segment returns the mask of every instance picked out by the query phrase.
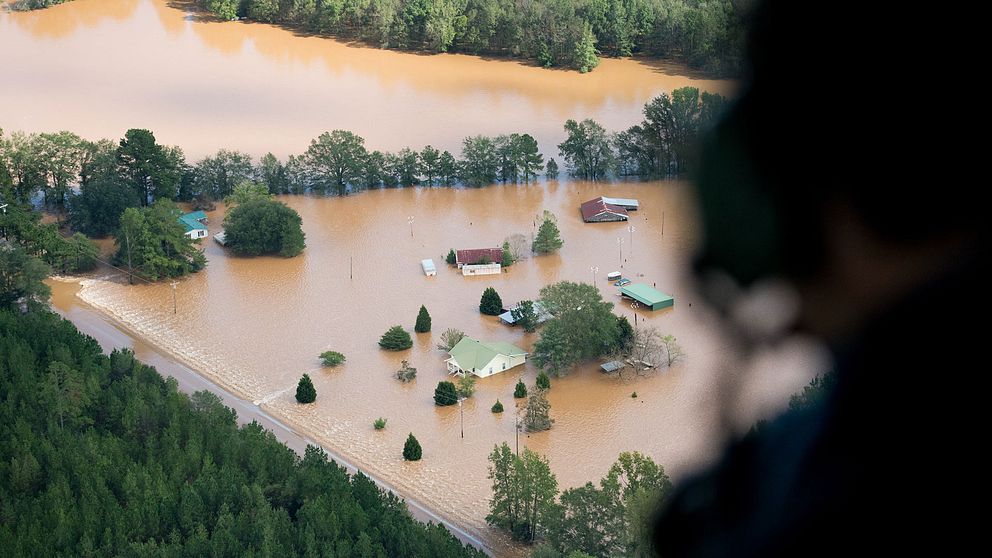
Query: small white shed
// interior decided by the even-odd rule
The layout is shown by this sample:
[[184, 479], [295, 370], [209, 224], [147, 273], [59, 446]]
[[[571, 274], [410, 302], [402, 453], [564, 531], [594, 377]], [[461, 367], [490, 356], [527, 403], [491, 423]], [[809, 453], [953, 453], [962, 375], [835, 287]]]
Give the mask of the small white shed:
[[425, 259], [421, 261], [422, 268], [425, 276], [436, 276], [437, 272], [435, 265], [432, 259]]

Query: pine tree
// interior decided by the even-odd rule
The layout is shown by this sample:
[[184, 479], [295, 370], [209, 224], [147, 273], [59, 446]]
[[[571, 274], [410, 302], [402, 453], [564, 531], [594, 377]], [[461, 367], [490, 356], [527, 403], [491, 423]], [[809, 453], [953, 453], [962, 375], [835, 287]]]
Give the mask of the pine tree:
[[422, 455], [422, 448], [418, 441], [412, 433], [410, 433], [404, 445], [403, 452], [403, 459], [409, 461], [417, 461], [421, 459]]
[[457, 261], [456, 252], [452, 249], [450, 249], [449, 252], [446, 257], [446, 263], [450, 265], [456, 265]]
[[547, 163], [546, 168], [546, 178], [550, 180], [554, 180], [558, 178], [559, 174], [559, 167], [557, 163], [554, 158], [550, 158]]
[[379, 342], [380, 347], [387, 350], [398, 351], [411, 348], [413, 343], [410, 335], [401, 326], [397, 325], [392, 327], [383, 334]]
[[511, 266], [515, 261], [513, 257], [512, 253], [510, 249], [509, 240], [503, 242], [502, 249], [502, 266], [507, 267]]
[[539, 374], [536, 379], [536, 386], [541, 390], [546, 390], [550, 389], [551, 385], [550, 378], [546, 373], [542, 371]]
[[564, 243], [560, 237], [560, 232], [556, 224], [556, 220], [553, 214], [549, 211], [545, 211], [542, 223], [532, 246], [532, 250], [536, 253], [541, 254], [551, 253], [557, 251]]
[[414, 329], [418, 333], [431, 332], [431, 317], [423, 304], [419, 311]]
[[297, 385], [296, 398], [299, 403], [305, 404], [314, 402], [316, 398], [316, 391], [311, 379], [308, 374], [304, 374]]
[[502, 312], [502, 301], [496, 290], [492, 287], [488, 287], [484, 292], [481, 298], [479, 308], [482, 314], [497, 316]]
[[448, 406], [456, 404], [459, 398], [456, 386], [451, 381], [440, 381], [437, 385], [434, 395], [434, 401], [437, 406]]
[[518, 380], [517, 385], [516, 383], [514, 394], [514, 398], [523, 398], [527, 397], [527, 390], [526, 386], [522, 380]]
[[491, 408], [492, 413], [497, 414], [495, 413], [500, 413], [504, 412], [504, 408], [502, 403], [497, 399], [495, 403]]

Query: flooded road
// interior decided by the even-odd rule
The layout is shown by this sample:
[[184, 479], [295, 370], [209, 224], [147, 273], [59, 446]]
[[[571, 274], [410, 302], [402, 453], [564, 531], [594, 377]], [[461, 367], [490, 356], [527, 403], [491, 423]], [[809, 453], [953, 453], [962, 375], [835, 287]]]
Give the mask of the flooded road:
[[545, 154], [557, 157], [555, 145], [562, 140], [565, 119], [592, 117], [613, 131], [639, 122], [644, 102], [661, 92], [688, 85], [716, 92], [729, 93], [731, 82], [687, 77], [685, 68], [663, 62], [606, 59], [590, 74], [542, 69], [510, 60], [487, 60], [465, 55], [424, 55], [353, 46], [323, 38], [299, 36], [290, 31], [263, 24], [203, 21], [163, 0], [76, 0], [44, 10], [22, 13], [0, 13], [0, 45], [3, 86], [0, 90], [0, 125], [7, 131], [45, 132], [67, 129], [89, 139], [120, 138], [129, 127], [150, 128], [161, 143], [179, 145], [193, 161], [223, 148], [238, 149], [259, 156], [270, 150], [281, 157], [304, 151], [311, 140], [326, 130], [346, 129], [365, 137], [370, 148], [391, 151], [407, 146], [419, 149], [428, 144], [458, 152], [464, 136], [524, 132], [534, 135]]
[[[494, 286], [506, 303], [536, 297], [541, 286], [560, 280], [593, 282], [591, 267], [598, 267], [597, 285], [619, 314], [678, 337], [689, 358], [669, 370], [626, 381], [602, 375], [592, 363], [553, 383], [549, 398], [555, 425], [550, 432], [520, 436], [519, 443], [548, 456], [562, 488], [601, 478], [621, 451], [642, 450], [678, 478], [714, 455], [720, 410], [713, 397], [715, 368], [734, 363], [713, 317], [699, 304], [682, 274], [695, 237], [687, 183], [669, 181], [649, 183], [549, 183], [543, 186], [499, 186], [473, 190], [431, 189], [380, 190], [343, 198], [282, 197], [302, 215], [308, 248], [293, 259], [232, 257], [211, 240], [204, 244], [209, 263], [205, 271], [179, 281], [175, 314], [169, 284], [127, 286], [124, 282], [86, 279], [79, 296], [215, 382], [331, 448], [499, 548], [505, 541], [484, 524], [490, 494], [486, 458], [495, 443], [516, 444], [512, 390], [519, 376], [532, 386], [537, 370], [531, 365], [479, 381], [477, 394], [464, 405], [464, 440], [458, 407], [435, 408], [432, 397], [436, 382], [447, 378], [443, 361], [448, 355], [434, 348], [441, 331], [452, 326], [480, 339], [509, 341], [529, 350], [538, 337], [478, 313], [479, 298], [486, 286]], [[535, 233], [535, 219], [545, 208], [557, 213], [565, 245], [558, 254], [525, 259], [501, 275], [465, 278], [442, 263], [448, 249], [495, 246], [512, 233]], [[747, 386], [736, 393], [734, 403], [747, 411], [750, 420], [782, 404], [789, 394], [800, 388], [819, 364], [801, 345], [782, 347], [774, 362], [789, 362], [790, 374], [750, 374]], [[676, 296], [675, 309], [653, 312], [624, 305], [604, 277], [612, 269]], [[639, 198], [642, 209], [632, 214], [633, 234], [624, 223], [584, 224], [577, 211], [580, 202], [598, 195]], [[422, 303], [433, 317], [433, 333], [414, 335], [414, 348], [398, 353], [380, 351], [377, 338], [393, 324], [411, 328]], [[293, 397], [297, 380], [304, 371], [312, 376], [319, 396], [315, 405], [299, 406]], [[402, 444], [412, 431], [424, 447], [424, 461], [411, 463], [401, 460]], [[391, 376], [404, 358], [419, 370], [416, 382], [403, 385]], [[317, 354], [334, 349], [347, 355], [347, 364], [334, 369], [321, 368]], [[424, 277], [418, 263], [432, 257], [440, 268], [437, 277]], [[218, 232], [223, 211], [210, 212], [210, 233]], [[508, 408], [502, 415], [491, 414], [490, 407], [498, 397]], [[380, 416], [389, 420], [385, 431], [375, 431], [371, 422]], [[412, 237], [407, 217], [414, 216]]]

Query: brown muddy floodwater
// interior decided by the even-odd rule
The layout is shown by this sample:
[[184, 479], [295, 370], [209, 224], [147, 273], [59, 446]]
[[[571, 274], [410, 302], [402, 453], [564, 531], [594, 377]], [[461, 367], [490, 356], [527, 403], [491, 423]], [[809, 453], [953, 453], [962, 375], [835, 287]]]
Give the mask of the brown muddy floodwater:
[[[555, 427], [549, 432], [520, 436], [520, 444], [547, 455], [563, 489], [601, 478], [621, 451], [637, 450], [650, 455], [678, 479], [714, 455], [721, 415], [731, 406], [743, 424], [776, 409], [823, 364], [806, 341], [790, 341], [755, 358], [756, 365], [740, 362], [683, 275], [696, 234], [687, 184], [676, 182], [601, 184], [554, 182], [528, 186], [498, 186], [475, 190], [419, 189], [376, 191], [345, 198], [285, 197], [303, 218], [308, 248], [297, 258], [235, 258], [208, 239], [203, 245], [210, 263], [205, 271], [179, 281], [175, 314], [169, 283], [128, 286], [107, 270], [78, 284], [53, 281], [53, 305], [106, 344], [134, 345], [140, 357], [173, 371], [160, 350], [339, 454], [482, 539], [502, 555], [514, 547], [484, 523], [490, 493], [486, 457], [496, 443], [515, 443], [513, 386], [520, 375], [531, 385], [537, 372], [532, 365], [479, 381], [477, 394], [464, 405], [464, 439], [458, 407], [435, 408], [433, 387], [447, 376], [435, 335], [452, 326], [480, 339], [509, 341], [529, 350], [537, 338], [478, 313], [479, 298], [486, 286], [495, 286], [506, 303], [536, 297], [541, 286], [560, 280], [593, 281], [592, 266], [599, 266], [597, 285], [619, 313], [678, 337], [689, 358], [669, 370], [626, 381], [600, 374], [594, 362], [554, 381], [550, 396]], [[556, 156], [564, 119], [592, 117], [613, 131], [639, 122], [643, 104], [658, 93], [687, 85], [729, 94], [733, 84], [691, 76], [682, 68], [662, 62], [606, 59], [589, 75], [456, 55], [426, 56], [351, 46], [260, 24], [206, 22], [161, 0], [78, 0], [40, 12], [0, 14], [0, 128], [30, 132], [69, 129], [89, 138], [120, 137], [128, 127], [150, 128], [162, 142], [181, 146], [193, 161], [224, 147], [259, 155], [300, 153], [322, 131], [347, 128], [366, 138], [369, 148], [391, 150], [430, 144], [457, 152], [467, 135], [526, 132], [536, 136], [546, 156]], [[546, 208], [557, 213], [565, 244], [560, 254], [526, 259], [499, 276], [465, 278], [442, 264], [448, 249], [495, 246], [512, 233], [534, 234], [536, 217]], [[631, 309], [605, 281], [606, 272], [622, 269], [618, 238], [623, 238], [623, 273], [676, 296], [676, 308], [658, 312]], [[577, 205], [597, 195], [640, 198], [642, 208], [629, 223], [582, 224]], [[421, 303], [432, 313], [434, 334], [417, 334], [413, 349], [395, 354], [378, 350], [378, 336], [395, 323], [411, 329]], [[319, 394], [315, 405], [299, 406], [292, 395], [303, 372], [311, 374]], [[422, 441], [424, 460], [408, 464], [401, 459], [402, 442], [411, 431]], [[730, 397], [716, 397], [717, 370], [729, 366], [740, 379]], [[316, 355], [330, 348], [344, 353], [349, 361], [337, 369], [321, 369]], [[404, 358], [419, 370], [416, 382], [402, 385], [391, 376]], [[80, 298], [116, 321], [126, 334], [80, 310]], [[431, 257], [440, 268], [437, 277], [424, 278], [418, 262]], [[224, 215], [211, 212], [210, 231], [216, 234]], [[507, 406], [500, 416], [489, 411], [497, 397]], [[388, 428], [376, 433], [371, 421], [387, 417]]]
[[44, 10], [24, 13], [0, 13], [0, 76], [0, 128], [30, 132], [69, 130], [89, 139], [120, 138], [129, 127], [152, 129], [161, 143], [180, 145], [194, 161], [221, 148], [238, 149], [258, 156], [270, 151], [282, 157], [304, 151], [311, 140], [326, 130], [343, 129], [358, 132], [372, 149], [393, 150], [408, 146], [418, 149], [428, 144], [458, 152], [464, 136], [526, 131], [536, 138], [546, 155], [557, 156], [553, 146], [562, 140], [564, 120], [593, 117], [610, 130], [628, 127], [640, 120], [643, 103], [661, 92], [688, 85], [728, 94], [732, 83], [686, 76], [686, 68], [662, 62], [604, 59], [594, 72], [552, 71], [509, 60], [487, 61], [464, 55], [422, 55], [347, 45], [325, 38], [297, 36], [294, 32], [262, 24], [204, 21], [162, 0], [76, 0]]
[[[695, 236], [686, 183], [668, 181], [636, 184], [550, 183], [543, 186], [497, 186], [475, 190], [431, 189], [380, 190], [343, 198], [282, 197], [302, 215], [308, 248], [293, 259], [233, 257], [212, 241], [205, 242], [208, 269], [178, 282], [176, 315], [169, 283], [128, 286], [113, 276], [86, 279], [80, 296], [155, 345], [278, 418], [286, 421], [502, 550], [506, 542], [484, 524], [488, 498], [487, 455], [497, 443], [515, 444], [512, 388], [520, 375], [532, 386], [537, 370], [531, 365], [479, 381], [477, 394], [464, 407], [464, 440], [457, 407], [437, 408], [431, 400], [435, 384], [446, 377], [443, 353], [434, 348], [439, 332], [452, 326], [480, 339], [509, 341], [529, 350], [539, 334], [528, 334], [478, 313], [479, 298], [486, 286], [494, 286], [506, 302], [536, 297], [541, 286], [560, 280], [592, 282], [591, 266], [599, 266], [597, 285], [619, 314], [678, 337], [689, 357], [671, 369], [626, 381], [600, 374], [593, 362], [554, 382], [550, 397], [555, 425], [550, 432], [520, 436], [520, 444], [548, 456], [562, 488], [601, 478], [621, 451], [638, 450], [652, 456], [677, 478], [713, 455], [720, 410], [713, 396], [715, 368], [733, 361], [711, 315], [697, 299], [682, 273]], [[448, 248], [495, 246], [511, 233], [533, 234], [536, 216], [546, 208], [557, 214], [565, 245], [558, 255], [527, 258], [499, 276], [465, 278], [442, 263]], [[799, 342], [780, 348], [773, 361], [790, 372], [752, 373], [733, 401], [751, 420], [780, 406], [820, 364]], [[676, 295], [676, 308], [658, 312], [631, 309], [605, 280], [606, 271], [621, 270], [628, 276]], [[633, 234], [624, 223], [583, 224], [576, 209], [581, 201], [600, 195], [639, 198], [642, 209], [632, 215]], [[416, 335], [413, 349], [397, 353], [379, 350], [377, 337], [395, 323], [411, 330], [421, 303], [433, 316], [433, 333]], [[315, 405], [299, 406], [294, 399], [296, 382], [304, 371], [313, 377], [319, 396]], [[412, 431], [424, 446], [424, 461], [409, 464], [401, 459], [402, 444]], [[348, 363], [336, 369], [321, 368], [317, 355], [330, 348], [346, 354]], [[391, 376], [404, 358], [419, 370], [416, 382], [403, 385]], [[424, 277], [418, 261], [432, 257], [440, 267], [437, 277]], [[223, 211], [210, 213], [210, 233], [218, 232]], [[388, 418], [387, 429], [378, 433], [371, 425], [376, 417]], [[498, 397], [508, 411], [496, 416], [489, 409]], [[617, 239], [624, 238], [622, 269]], [[74, 286], [55, 282], [56, 293]], [[414, 216], [412, 238], [407, 217]]]

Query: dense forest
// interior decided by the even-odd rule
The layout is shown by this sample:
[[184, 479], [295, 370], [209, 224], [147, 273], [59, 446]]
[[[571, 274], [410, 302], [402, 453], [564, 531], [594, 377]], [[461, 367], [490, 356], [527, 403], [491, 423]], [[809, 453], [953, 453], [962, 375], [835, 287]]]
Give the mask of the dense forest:
[[[43, 306], [45, 293], [12, 292], [6, 282], [0, 282], [0, 414], [0, 547], [7, 556], [215, 556], [460, 557], [485, 556], [477, 550], [462, 545], [444, 527], [412, 520], [403, 502], [359, 473], [351, 477], [319, 448], [308, 447], [302, 459], [255, 422], [239, 428], [234, 413], [209, 392], [198, 392], [189, 397], [177, 391], [175, 379], [164, 380], [154, 369], [139, 362], [126, 350], [103, 355], [98, 344]], [[0, 257], [12, 252], [0, 244]]]
[[[624, 57], [639, 54], [677, 60], [716, 76], [737, 77], [741, 71], [745, 16], [751, 0], [196, 0], [201, 7], [224, 21], [240, 18], [283, 25], [309, 33], [358, 40], [383, 48], [443, 53], [452, 52], [525, 58], [546, 67], [568, 67], [587, 73], [598, 64], [599, 56]], [[12, 3], [13, 9], [37, 9], [64, 2], [66, 0], [20, 0]]]
[[598, 65], [598, 55], [621, 57], [638, 53], [681, 60], [691, 66], [717, 75], [736, 76], [740, 71], [746, 1], [724, 0], [199, 0], [200, 5], [222, 19], [246, 18], [267, 23], [279, 23], [318, 34], [355, 38], [380, 47], [435, 52], [457, 52], [527, 58], [547, 67], [570, 67], [586, 73]]

